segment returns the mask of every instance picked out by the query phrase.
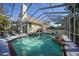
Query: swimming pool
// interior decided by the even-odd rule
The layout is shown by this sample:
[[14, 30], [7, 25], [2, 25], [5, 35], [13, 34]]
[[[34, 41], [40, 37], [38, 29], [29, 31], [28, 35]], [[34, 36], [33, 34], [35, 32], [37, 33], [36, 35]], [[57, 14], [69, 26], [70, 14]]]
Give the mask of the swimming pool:
[[62, 55], [62, 51], [61, 46], [60, 46], [54, 42], [52, 40], [52, 35], [48, 34], [39, 34], [35, 35], [29, 35], [25, 37], [20, 38], [16, 38], [18, 39], [12, 41], [12, 44], [17, 55], [20, 56], [27, 56], [25, 55], [30, 56], [61, 56]]

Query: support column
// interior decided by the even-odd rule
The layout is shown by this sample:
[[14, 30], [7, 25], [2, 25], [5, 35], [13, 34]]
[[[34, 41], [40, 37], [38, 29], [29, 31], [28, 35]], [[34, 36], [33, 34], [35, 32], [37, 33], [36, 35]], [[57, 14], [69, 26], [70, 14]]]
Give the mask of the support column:
[[73, 4], [74, 9], [73, 16], [73, 41], [75, 44], [75, 35], [76, 23], [76, 15], [75, 4]]
[[67, 24], [68, 28], [67, 26], [68, 30], [68, 38], [69, 36], [69, 22], [68, 20], [68, 26]]
[[23, 33], [23, 29], [22, 26], [23, 28], [22, 23], [20, 20], [20, 34]]
[[67, 30], [67, 37], [68, 35], [68, 20], [67, 18], [67, 24], [66, 22], [67, 26], [66, 24]]
[[65, 35], [67, 35], [67, 18], [65, 24], [65, 25], [64, 29], [65, 27]]
[[29, 22], [27, 22], [27, 32], [28, 34], [30, 30], [29, 27]]
[[68, 25], [69, 23], [69, 39], [70, 37], [71, 30], [70, 27], [70, 18], [67, 20], [69, 20]]

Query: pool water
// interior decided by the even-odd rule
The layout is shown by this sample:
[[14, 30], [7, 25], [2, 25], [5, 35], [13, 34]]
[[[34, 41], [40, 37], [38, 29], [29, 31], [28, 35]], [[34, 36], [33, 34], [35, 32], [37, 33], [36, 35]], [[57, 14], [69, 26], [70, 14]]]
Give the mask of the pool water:
[[38, 35], [33, 36], [35, 35], [33, 35], [20, 38], [17, 39], [12, 41], [12, 44], [17, 55], [20, 56], [27, 56], [25, 55], [30, 56], [61, 56], [62, 52], [61, 50], [61, 46], [60, 46], [54, 42], [52, 40], [52, 35], [46, 34], [42, 34]]

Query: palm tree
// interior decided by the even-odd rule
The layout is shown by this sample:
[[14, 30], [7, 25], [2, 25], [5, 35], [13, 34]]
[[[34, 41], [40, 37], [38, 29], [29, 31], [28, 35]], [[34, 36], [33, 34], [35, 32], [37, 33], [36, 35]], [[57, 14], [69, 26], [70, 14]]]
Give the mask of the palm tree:
[[7, 17], [3, 7], [3, 4], [0, 4], [0, 31], [6, 30], [10, 29], [11, 25], [11, 23], [8, 19], [8, 17]]

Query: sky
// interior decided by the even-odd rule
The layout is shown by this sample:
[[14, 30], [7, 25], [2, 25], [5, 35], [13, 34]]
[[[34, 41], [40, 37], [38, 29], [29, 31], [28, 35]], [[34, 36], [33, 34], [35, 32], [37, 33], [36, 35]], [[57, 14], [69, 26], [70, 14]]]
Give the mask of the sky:
[[[57, 5], [63, 4], [61, 3], [57, 3], [59, 4], [55, 3], [50, 4], [48, 3], [32, 3], [31, 7], [29, 9], [26, 14], [29, 16], [33, 15], [39, 8], [47, 7]], [[45, 12], [65, 12], [65, 10], [66, 12], [65, 7], [62, 7], [58, 8], [54, 8], [42, 10], [38, 12], [38, 13], [33, 16], [33, 18], [36, 18], [41, 14]], [[16, 21], [17, 20], [19, 15], [21, 11], [21, 3], [15, 3], [15, 5], [12, 16], [13, 16], [12, 20]], [[8, 15], [11, 15], [12, 9], [13, 4], [11, 3], [7, 3], [9, 4], [4, 4], [4, 7], [7, 12]], [[43, 21], [47, 21], [45, 20], [50, 21], [48, 18], [49, 17], [45, 17], [43, 20], [41, 18], [45, 16], [46, 16], [46, 15], [42, 15], [39, 19], [40, 21], [40, 19]], [[52, 15], [56, 16], [59, 15], [61, 14], [58, 14], [47, 14], [50, 15], [51, 15], [52, 18]], [[30, 4], [31, 3], [29, 3], [24, 4], [27, 6], [27, 9]], [[68, 14], [62, 14], [60, 15], [62, 15], [64, 16]]]

